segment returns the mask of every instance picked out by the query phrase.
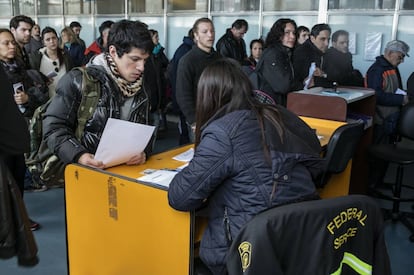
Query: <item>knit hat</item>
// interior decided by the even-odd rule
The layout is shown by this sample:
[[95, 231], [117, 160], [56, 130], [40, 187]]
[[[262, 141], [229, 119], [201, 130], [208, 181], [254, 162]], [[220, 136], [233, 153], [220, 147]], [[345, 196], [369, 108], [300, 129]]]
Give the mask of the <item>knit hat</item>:
[[391, 51], [395, 51], [400, 52], [406, 56], [410, 57], [409, 56], [408, 54], [409, 50], [409, 46], [404, 42], [400, 40], [393, 40], [389, 42], [388, 42], [385, 48], [387, 50]]

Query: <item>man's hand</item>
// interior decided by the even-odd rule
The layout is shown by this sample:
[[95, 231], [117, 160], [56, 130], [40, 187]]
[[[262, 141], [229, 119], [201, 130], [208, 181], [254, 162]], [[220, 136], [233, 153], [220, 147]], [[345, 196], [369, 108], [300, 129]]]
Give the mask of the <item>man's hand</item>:
[[146, 154], [143, 152], [138, 155], [134, 156], [130, 159], [130, 160], [125, 163], [128, 165], [134, 165], [141, 164], [145, 163], [146, 159]]
[[85, 153], [81, 155], [82, 156], [78, 159], [78, 163], [81, 164], [95, 168], [99, 168], [101, 169], [105, 168], [103, 162], [94, 159], [94, 155], [89, 153]]

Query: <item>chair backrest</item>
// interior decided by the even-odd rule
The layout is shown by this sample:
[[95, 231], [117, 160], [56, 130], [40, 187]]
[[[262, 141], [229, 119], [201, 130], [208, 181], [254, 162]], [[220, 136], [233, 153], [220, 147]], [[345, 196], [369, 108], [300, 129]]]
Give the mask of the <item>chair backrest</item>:
[[233, 241], [227, 256], [227, 267], [229, 275], [239, 274], [244, 275], [258, 274], [265, 275], [270, 274], [274, 275], [319, 274], [391, 274], [389, 260], [383, 233], [383, 219], [381, 210], [374, 200], [364, 195], [350, 195], [336, 198], [295, 203], [273, 208], [259, 214], [245, 225]]
[[414, 103], [412, 103], [405, 105], [401, 110], [401, 111], [398, 123], [398, 133], [403, 137], [405, 137], [414, 140]]
[[315, 183], [319, 187], [323, 187], [328, 181], [331, 175], [334, 174], [340, 173], [345, 170], [349, 161], [353, 157], [358, 143], [363, 133], [364, 129], [364, 123], [349, 123], [341, 126], [335, 130], [329, 141], [327, 145], [326, 152], [324, 157], [326, 161], [326, 165], [323, 173], [321, 177], [319, 182]]

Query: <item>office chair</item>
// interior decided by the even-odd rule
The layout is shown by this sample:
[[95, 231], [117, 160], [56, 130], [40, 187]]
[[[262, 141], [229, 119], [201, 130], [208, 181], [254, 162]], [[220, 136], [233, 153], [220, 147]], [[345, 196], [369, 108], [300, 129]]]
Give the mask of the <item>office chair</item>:
[[[404, 190], [414, 189], [414, 186], [411, 186], [403, 184], [404, 168], [414, 164], [414, 150], [399, 143], [393, 144], [377, 144], [370, 146], [369, 150], [368, 150], [370, 157], [397, 165], [396, 177], [392, 187], [392, 194], [388, 194], [377, 187], [371, 187], [370, 190], [373, 195], [376, 195], [380, 198], [394, 202], [392, 208], [384, 210], [385, 216], [386, 219], [390, 218], [394, 221], [400, 221], [411, 231], [410, 241], [414, 243], [414, 224], [409, 222], [409, 218], [414, 219], [414, 213], [402, 211], [400, 209], [400, 203], [414, 201], [414, 195], [411, 197], [401, 195]], [[414, 105], [412, 102], [411, 104], [404, 106], [401, 111], [397, 126], [398, 135], [402, 137], [414, 141]]]
[[364, 129], [364, 123], [352, 123], [343, 125], [336, 129], [328, 142], [324, 156], [326, 163], [323, 174], [321, 175], [320, 180], [316, 180], [316, 187], [324, 187], [329, 180], [332, 174], [336, 174], [340, 173], [345, 170], [349, 161], [353, 157], [358, 143], [363, 133]]
[[384, 225], [381, 210], [373, 199], [364, 195], [350, 195], [335, 198], [301, 202], [276, 207], [260, 213], [244, 226], [231, 244], [227, 257], [227, 269], [229, 275], [248, 275], [257, 274], [263, 275], [330, 274], [391, 274], [389, 259], [383, 232]]

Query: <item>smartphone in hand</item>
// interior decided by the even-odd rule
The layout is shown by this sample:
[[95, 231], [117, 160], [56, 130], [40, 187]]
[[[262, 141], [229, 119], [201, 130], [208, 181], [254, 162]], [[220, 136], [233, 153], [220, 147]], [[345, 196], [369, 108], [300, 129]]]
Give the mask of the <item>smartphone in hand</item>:
[[50, 70], [49, 74], [48, 72], [46, 76], [49, 78], [52, 78], [58, 75], [57, 74], [53, 69], [51, 72]]
[[24, 92], [24, 87], [22, 83], [23, 82], [17, 82], [19, 83], [14, 83], [13, 86], [14, 93], [16, 94], [20, 92]]

